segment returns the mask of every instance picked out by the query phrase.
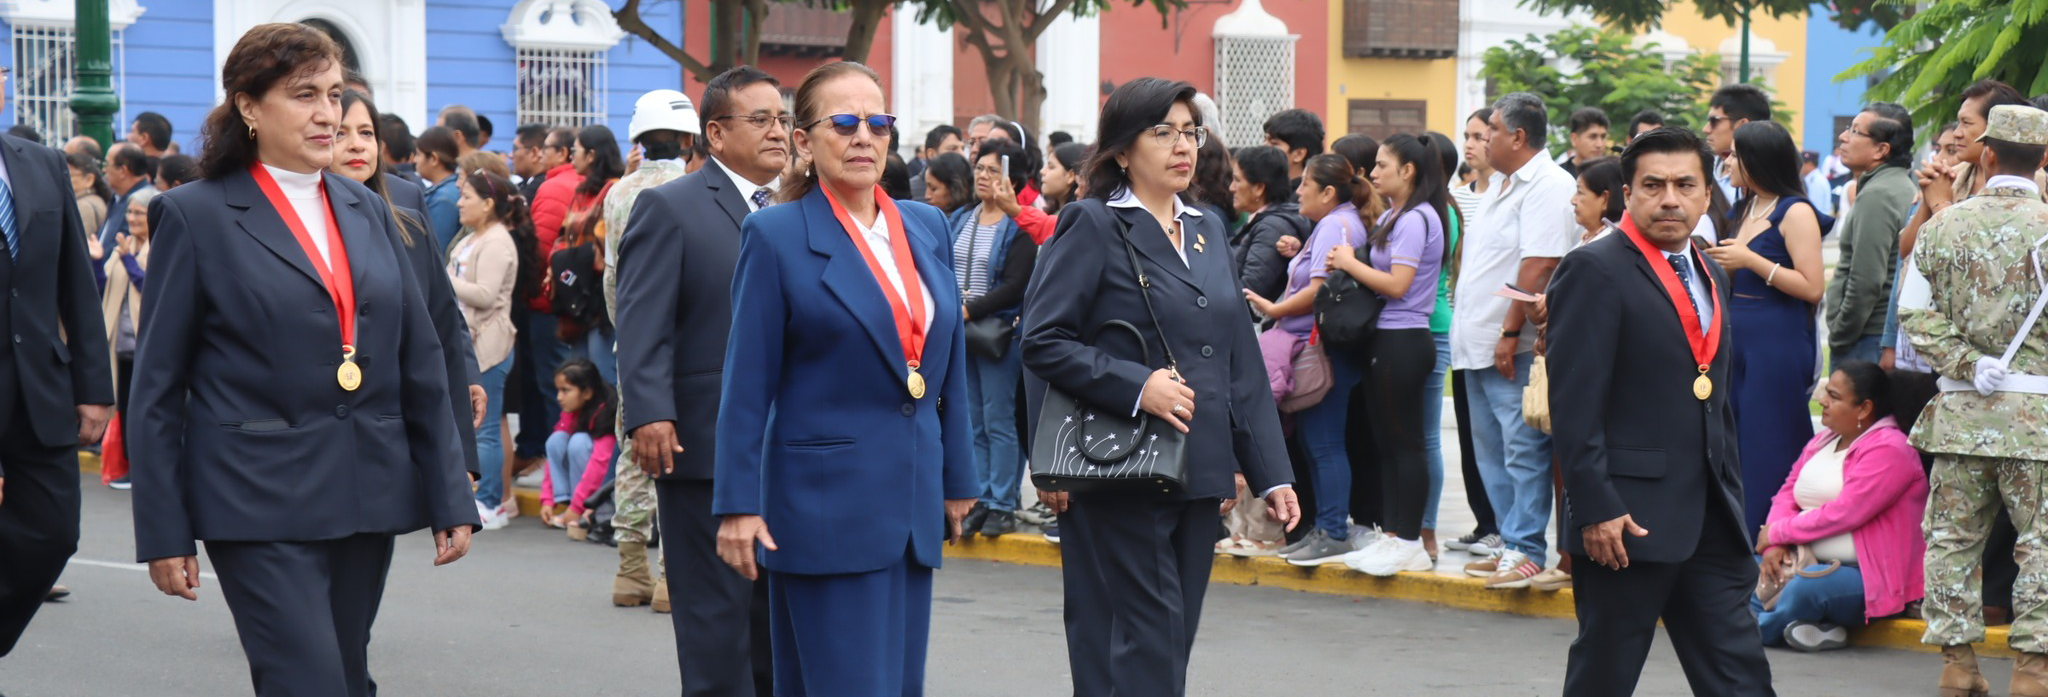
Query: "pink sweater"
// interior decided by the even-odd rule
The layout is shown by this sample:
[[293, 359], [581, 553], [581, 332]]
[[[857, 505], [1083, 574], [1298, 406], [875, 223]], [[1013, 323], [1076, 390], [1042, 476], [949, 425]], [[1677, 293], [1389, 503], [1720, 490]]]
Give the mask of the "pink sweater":
[[[576, 485], [570, 500], [571, 513], [580, 518], [585, 509], [583, 502], [603, 484], [606, 474], [610, 472], [612, 460], [616, 446], [615, 434], [606, 433], [593, 439], [591, 455], [580, 480]], [[564, 412], [555, 427], [554, 432], [578, 433], [574, 412]], [[553, 501], [553, 484], [550, 473], [544, 473], [540, 501]]]
[[1929, 489], [1918, 455], [1891, 417], [1879, 420], [1850, 449], [1843, 465], [1843, 487], [1837, 499], [1803, 516], [1794, 498], [1794, 485], [1808, 461], [1823, 447], [1834, 447], [1836, 433], [1824, 430], [1808, 443], [1776, 496], [1767, 522], [1769, 541], [1775, 545], [1806, 544], [1846, 532], [1851, 533], [1864, 585], [1867, 620], [1902, 612], [1906, 604], [1924, 597], [1924, 540], [1921, 529]]

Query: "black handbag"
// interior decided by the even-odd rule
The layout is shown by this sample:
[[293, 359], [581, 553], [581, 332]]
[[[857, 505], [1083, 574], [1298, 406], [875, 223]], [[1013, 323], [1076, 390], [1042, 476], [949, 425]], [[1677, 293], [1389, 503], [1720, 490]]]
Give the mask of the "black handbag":
[[1012, 345], [1015, 329], [1014, 321], [999, 317], [991, 316], [970, 320], [965, 325], [965, 335], [966, 347], [975, 354], [990, 359], [1002, 359]]
[[[1316, 329], [1321, 339], [1328, 347], [1354, 355], [1368, 346], [1376, 330], [1379, 317], [1386, 304], [1386, 299], [1344, 271], [1331, 271], [1313, 300]], [[1366, 244], [1356, 247], [1355, 255], [1369, 266], [1371, 246], [1369, 238]]]
[[[1187, 438], [1177, 429], [1140, 411], [1133, 417], [1123, 404], [1106, 410], [1090, 405], [1053, 386], [1047, 386], [1030, 453], [1030, 471], [1033, 484], [1038, 490], [1058, 492], [1141, 491], [1175, 494], [1185, 490], [1187, 479]], [[1166, 337], [1149, 297], [1150, 283], [1130, 242], [1128, 226], [1120, 222], [1119, 231], [1155, 331]], [[1082, 339], [1092, 344], [1104, 331], [1117, 330], [1128, 332], [1137, 342], [1144, 364], [1151, 367], [1153, 358], [1141, 331], [1126, 321], [1110, 319]], [[1169, 346], [1161, 346], [1168, 369], [1176, 365]]]

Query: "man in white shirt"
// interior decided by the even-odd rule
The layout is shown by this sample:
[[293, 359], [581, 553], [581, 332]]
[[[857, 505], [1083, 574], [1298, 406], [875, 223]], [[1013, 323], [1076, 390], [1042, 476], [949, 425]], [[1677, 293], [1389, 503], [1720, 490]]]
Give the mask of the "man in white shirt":
[[1545, 531], [1552, 505], [1551, 446], [1547, 435], [1523, 422], [1520, 397], [1530, 375], [1536, 327], [1524, 319], [1531, 305], [1494, 295], [1506, 285], [1542, 293], [1560, 258], [1573, 248], [1580, 234], [1566, 202], [1573, 195], [1577, 183], [1543, 152], [1547, 113], [1541, 98], [1527, 93], [1512, 93], [1497, 101], [1491, 114], [1487, 159], [1495, 171], [1476, 219], [1485, 223], [1461, 242], [1461, 271], [1455, 293], [1452, 343], [1454, 368], [1464, 370], [1472, 414], [1474, 451], [1506, 548], [1500, 556], [1467, 566], [1469, 575], [1488, 577], [1488, 589], [1524, 588], [1541, 572], [1548, 553]]

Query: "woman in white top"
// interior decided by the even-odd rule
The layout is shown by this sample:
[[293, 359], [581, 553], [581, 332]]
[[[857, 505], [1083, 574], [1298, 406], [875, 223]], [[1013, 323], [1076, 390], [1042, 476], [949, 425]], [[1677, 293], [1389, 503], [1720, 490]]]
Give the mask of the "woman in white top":
[[522, 297], [531, 275], [520, 272], [534, 252], [534, 234], [526, 203], [506, 178], [478, 169], [461, 178], [457, 208], [460, 225], [471, 232], [454, 242], [447, 268], [451, 285], [468, 325], [486, 395], [486, 412], [476, 434], [480, 470], [475, 496], [485, 530], [501, 529], [511, 517], [504, 509], [504, 481], [499, 463], [504, 460], [501, 417], [504, 390], [515, 331], [510, 316], [513, 297]]
[[[1808, 651], [1838, 648], [1847, 643], [1847, 626], [1895, 614], [1924, 595], [1924, 557], [1927, 552], [1920, 525], [1928, 500], [1928, 486], [1918, 455], [1892, 417], [1889, 382], [1885, 372], [1867, 361], [1845, 361], [1830, 377], [1821, 400], [1824, 430], [1810, 441], [1773, 500], [1767, 523], [1757, 536], [1763, 578], [1784, 583], [1773, 607], [1765, 611], [1761, 602], [1753, 602], [1764, 644]], [[1812, 564], [1798, 568], [1802, 547], [1812, 554]]]

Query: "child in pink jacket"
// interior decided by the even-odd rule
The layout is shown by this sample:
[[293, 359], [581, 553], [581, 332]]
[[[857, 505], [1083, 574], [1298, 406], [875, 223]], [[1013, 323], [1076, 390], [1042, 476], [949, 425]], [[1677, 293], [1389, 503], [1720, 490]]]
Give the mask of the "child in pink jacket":
[[614, 426], [616, 418], [616, 399], [592, 362], [587, 359], [575, 358], [562, 365], [554, 375], [554, 385], [561, 408], [561, 416], [545, 445], [549, 466], [542, 486], [543, 520], [552, 527], [566, 528], [569, 539], [584, 540], [589, 532], [583, 501], [612, 478], [612, 460], [617, 447]]

